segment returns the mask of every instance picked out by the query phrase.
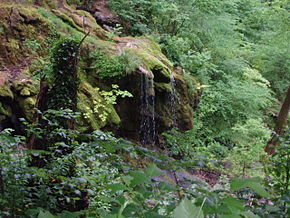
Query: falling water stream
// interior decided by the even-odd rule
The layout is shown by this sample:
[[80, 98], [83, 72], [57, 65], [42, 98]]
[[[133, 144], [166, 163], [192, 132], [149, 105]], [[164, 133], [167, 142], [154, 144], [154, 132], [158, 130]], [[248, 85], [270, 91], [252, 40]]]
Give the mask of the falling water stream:
[[170, 96], [170, 111], [172, 114], [173, 121], [172, 122], [172, 127], [176, 127], [177, 125], [177, 119], [176, 106], [178, 105], [179, 101], [177, 94], [176, 87], [176, 82], [172, 72], [170, 74], [170, 82], [172, 90], [172, 93], [171, 91], [169, 98]]
[[154, 95], [155, 97], [154, 90], [154, 84], [153, 79], [149, 78], [145, 75], [141, 73], [141, 96], [140, 94], [141, 100], [141, 115], [140, 136], [140, 140], [143, 145], [154, 145], [155, 143], [156, 130], [155, 125], [155, 108]]
[[[140, 87], [141, 91], [140, 98], [141, 102], [140, 109], [141, 118], [140, 131], [139, 133], [140, 137], [140, 142], [144, 145], [155, 145], [156, 135], [155, 112], [155, 102], [154, 83], [153, 79], [148, 77], [146, 74], [141, 74], [141, 83]], [[169, 105], [172, 118], [172, 127], [177, 127], [177, 118], [176, 107], [179, 101], [176, 89], [176, 82], [174, 77], [172, 73], [170, 75], [170, 82], [172, 90], [169, 96]]]

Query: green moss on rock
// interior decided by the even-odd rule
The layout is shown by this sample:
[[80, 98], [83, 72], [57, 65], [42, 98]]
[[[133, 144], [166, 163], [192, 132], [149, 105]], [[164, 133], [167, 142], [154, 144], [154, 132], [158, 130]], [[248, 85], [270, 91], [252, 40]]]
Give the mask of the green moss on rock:
[[73, 19], [64, 13], [58, 10], [52, 10], [52, 12], [64, 22], [68, 24], [74, 28], [81, 32], [84, 32], [84, 30], [77, 25], [76, 24]]
[[34, 97], [30, 97], [26, 98], [20, 98], [19, 103], [20, 106], [24, 114], [26, 119], [31, 122], [33, 119], [33, 115], [35, 110], [36, 98]]
[[[18, 4], [0, 3], [0, 25], [2, 30], [0, 33], [0, 41], [3, 42], [0, 46], [1, 54], [0, 61], [0, 65], [5, 66], [13, 65], [17, 65], [17, 63], [21, 62], [29, 56], [32, 55], [36, 55], [35, 50], [30, 48], [25, 44], [29, 41], [37, 41], [41, 45], [37, 52], [38, 55], [42, 55], [45, 42], [49, 33], [51, 29], [46, 20], [38, 13], [37, 9], [31, 6], [24, 4]], [[9, 18], [9, 23], [8, 20], [8, 16]]]
[[123, 38], [118, 38], [117, 50], [128, 50], [132, 54], [138, 57], [142, 62], [141, 66], [143, 69], [142, 73], [147, 74], [147, 78], [154, 78], [154, 82], [170, 82], [170, 76], [173, 65], [164, 55], [161, 50], [158, 44], [152, 40], [144, 38], [139, 38], [125, 37]]
[[0, 97], [11, 99], [13, 99], [14, 95], [13, 97], [13, 94], [8, 85], [2, 85], [4, 86], [0, 86]]
[[170, 83], [161, 83], [155, 82], [154, 85], [155, 85], [155, 89], [156, 89], [161, 92], [166, 92], [171, 93], [172, 91], [172, 87]]
[[11, 108], [3, 103], [0, 102], [0, 114], [5, 116], [10, 117], [12, 115]]
[[13, 86], [15, 90], [16, 90], [19, 95], [24, 97], [33, 96], [37, 95], [38, 91], [38, 82], [25, 80], [23, 81], [16, 80], [13, 82]]

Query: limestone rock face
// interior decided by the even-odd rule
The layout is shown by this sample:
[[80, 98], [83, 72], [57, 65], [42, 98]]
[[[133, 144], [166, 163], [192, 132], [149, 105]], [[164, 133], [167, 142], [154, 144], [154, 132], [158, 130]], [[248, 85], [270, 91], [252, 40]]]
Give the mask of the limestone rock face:
[[33, 116], [35, 110], [36, 96], [38, 92], [38, 86], [37, 82], [33, 82], [29, 80], [16, 80], [9, 84], [6, 83], [0, 87], [0, 130], [7, 128], [11, 128], [15, 129], [17, 133], [23, 133], [23, 126], [19, 119], [24, 117], [27, 121], [32, 122]]
[[[193, 109], [190, 104], [192, 98], [189, 92], [189, 84], [182, 72], [177, 72], [170, 61], [163, 55], [158, 44], [151, 39], [113, 36], [100, 27], [93, 16], [86, 11], [74, 9], [68, 5], [60, 8], [48, 1], [36, 1], [39, 6], [26, 4], [10, 4], [0, 3], [0, 75], [5, 75], [0, 77], [0, 128], [10, 127], [21, 130], [19, 118], [23, 117], [32, 122], [35, 102], [39, 87], [39, 80], [32, 78], [32, 72], [45, 70], [45, 65], [41, 64], [46, 61], [52, 40], [64, 37], [82, 38], [90, 29], [90, 34], [83, 43], [80, 54], [79, 73], [80, 80], [78, 110], [81, 114], [81, 119], [78, 128], [82, 131], [87, 132], [98, 129], [110, 130], [119, 136], [146, 143], [161, 143], [161, 133], [173, 127], [177, 127], [182, 130], [191, 129], [193, 124]], [[121, 76], [105, 79], [100, 76], [100, 69], [95, 67], [99, 60], [97, 56], [93, 56], [97, 51], [101, 51], [110, 57], [118, 57], [128, 53], [130, 58], [126, 59], [125, 68], [134, 66], [134, 70], [125, 69]], [[134, 96], [130, 98], [118, 98], [111, 104], [101, 92], [105, 90], [109, 93], [113, 84], [117, 84], [120, 90], [127, 90]], [[117, 17], [103, 18], [102, 24], [116, 21]], [[113, 65], [120, 62], [107, 63], [102, 67], [106, 70], [109, 64]], [[150, 140], [146, 142], [147, 133]], [[96, 18], [97, 9], [94, 13]], [[110, 66], [113, 70], [115, 66]]]
[[[137, 56], [141, 59], [141, 64], [136, 71], [119, 79], [116, 81], [122, 89], [125, 89], [132, 93], [134, 97], [129, 99], [123, 99], [119, 100], [116, 108], [121, 120], [120, 128], [116, 131], [118, 135], [123, 136], [137, 140], [142, 141], [140, 133], [145, 118], [145, 128], [154, 128], [155, 134], [154, 142], [160, 143], [159, 137], [161, 133], [173, 127], [177, 127], [182, 130], [187, 130], [193, 128], [193, 109], [191, 109], [188, 88], [188, 84], [184, 77], [175, 73], [172, 63], [163, 55], [158, 45], [154, 42], [148, 39], [138, 39], [127, 37], [119, 39], [117, 47], [120, 50], [128, 50]], [[150, 119], [147, 127], [146, 119]], [[154, 121], [154, 125], [149, 123]]]

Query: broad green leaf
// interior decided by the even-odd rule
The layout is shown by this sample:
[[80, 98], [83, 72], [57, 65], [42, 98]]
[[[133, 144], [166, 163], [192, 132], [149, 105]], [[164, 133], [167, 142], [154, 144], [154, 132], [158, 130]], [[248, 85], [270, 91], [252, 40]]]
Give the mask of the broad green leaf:
[[243, 188], [250, 188], [258, 194], [263, 197], [270, 197], [272, 196], [268, 193], [266, 191], [262, 186], [260, 183], [260, 179], [258, 178], [241, 179], [237, 178], [239, 179], [233, 179], [232, 183], [231, 184], [231, 189], [232, 191], [236, 191]]
[[129, 176], [123, 176], [121, 177], [127, 186], [130, 186], [131, 182], [133, 179], [133, 177]]
[[157, 212], [153, 212], [149, 211], [151, 212], [147, 212], [144, 214], [146, 218], [164, 218], [166, 217], [159, 214]]
[[118, 214], [109, 214], [102, 217], [103, 218], [125, 218], [125, 217], [121, 215], [120, 217]]
[[109, 184], [107, 187], [114, 193], [121, 190], [128, 190], [128, 187], [123, 184]]
[[174, 211], [173, 218], [204, 218], [203, 212], [201, 207], [194, 206], [196, 205], [191, 201], [189, 199], [185, 198], [186, 199], [183, 199], [181, 203], [176, 207]]
[[257, 215], [256, 215], [250, 211], [247, 211], [240, 214], [242, 215], [246, 218], [261, 218]]
[[53, 215], [48, 211], [40, 211], [39, 215], [38, 213], [38, 218], [55, 218], [57, 217]]
[[118, 212], [118, 218], [123, 218], [123, 215], [122, 214], [126, 207], [131, 203], [134, 203], [130, 200], [129, 200], [125, 202], [121, 207]]
[[159, 176], [163, 174], [162, 170], [159, 169], [155, 164], [151, 164], [145, 171], [145, 173], [149, 178]]
[[231, 197], [227, 197], [223, 199], [220, 201], [224, 204], [223, 205], [227, 206], [227, 207], [230, 211], [230, 212], [234, 214], [238, 212], [238, 211], [242, 211], [244, 209], [244, 205], [242, 201], [238, 199]]
[[66, 211], [61, 214], [58, 214], [58, 218], [78, 218], [82, 215], [81, 214], [80, 212], [73, 212], [75, 213], [72, 212]]
[[132, 187], [136, 187], [135, 186], [143, 183], [147, 183], [151, 181], [149, 179], [144, 172], [140, 171], [134, 171], [130, 173], [130, 177], [131, 176], [133, 177], [133, 181], [132, 179], [130, 186]]

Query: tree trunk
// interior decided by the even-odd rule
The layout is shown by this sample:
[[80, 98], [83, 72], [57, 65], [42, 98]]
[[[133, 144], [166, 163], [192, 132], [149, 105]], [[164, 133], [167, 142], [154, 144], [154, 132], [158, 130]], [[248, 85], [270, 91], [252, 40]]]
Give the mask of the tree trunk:
[[278, 116], [276, 125], [274, 130], [276, 134], [276, 136], [273, 136], [271, 140], [270, 140], [265, 148], [265, 151], [270, 155], [275, 153], [275, 148], [278, 142], [278, 138], [282, 133], [283, 135], [283, 130], [287, 123], [288, 116], [290, 108], [290, 85], [289, 87], [286, 96]]
[[[39, 111], [43, 112], [47, 110], [47, 100], [48, 96], [47, 95], [49, 87], [44, 78], [42, 78], [40, 84], [40, 90], [37, 96], [36, 106], [35, 106]], [[32, 134], [28, 140], [28, 148], [31, 149], [40, 149], [45, 150], [45, 143], [34, 134]], [[39, 128], [42, 128], [45, 124], [46, 126], [46, 121], [42, 120], [41, 116], [36, 110], [33, 117], [33, 123], [36, 123]]]

